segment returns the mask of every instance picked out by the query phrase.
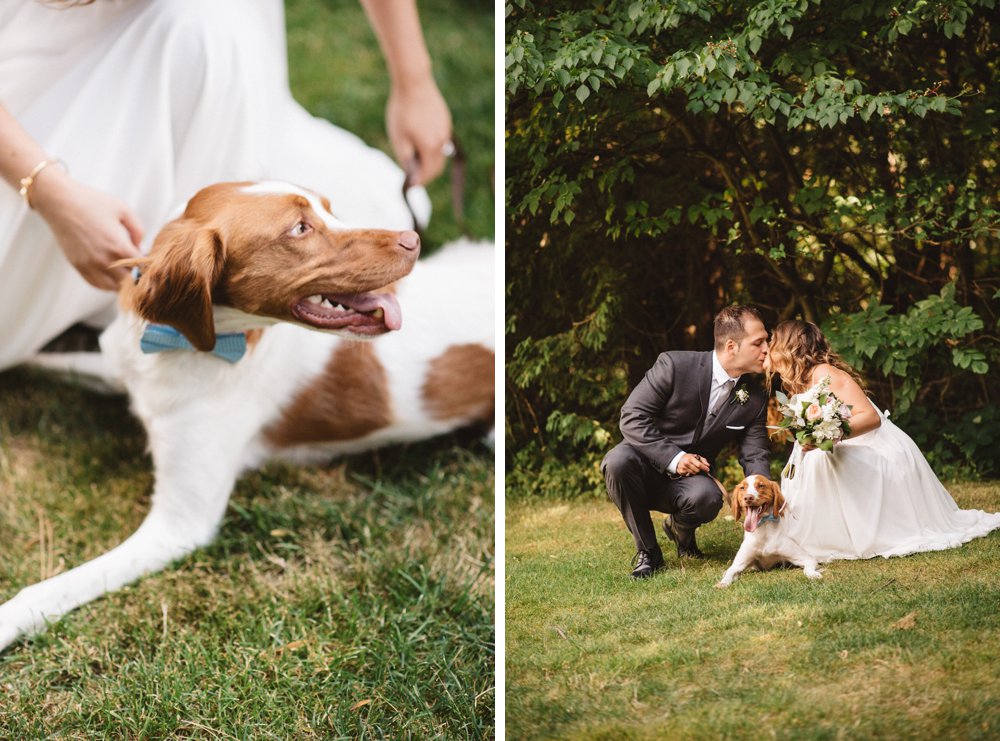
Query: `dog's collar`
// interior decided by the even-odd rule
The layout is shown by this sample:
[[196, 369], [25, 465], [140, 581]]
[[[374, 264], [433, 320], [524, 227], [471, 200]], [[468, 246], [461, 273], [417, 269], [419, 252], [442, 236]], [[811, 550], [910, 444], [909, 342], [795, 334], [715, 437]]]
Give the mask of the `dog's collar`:
[[776, 522], [780, 522], [780, 518], [771, 513], [761, 517], [758, 522], [761, 523], [772, 521]]
[[[145, 354], [153, 354], [173, 350], [198, 351], [184, 335], [174, 328], [167, 325], [150, 323], [146, 327], [140, 340], [140, 349]], [[214, 355], [232, 364], [238, 362], [246, 353], [247, 342], [245, 333], [225, 333], [217, 335], [215, 347], [210, 351]], [[131, 272], [133, 281], [137, 283], [142, 273], [136, 265]]]
[[[140, 348], [145, 355], [174, 350], [198, 351], [182, 333], [170, 326], [152, 323], [147, 325], [140, 340]], [[237, 362], [246, 354], [247, 342], [245, 333], [226, 333], [217, 335], [215, 346], [210, 352], [216, 356], [232, 364]]]

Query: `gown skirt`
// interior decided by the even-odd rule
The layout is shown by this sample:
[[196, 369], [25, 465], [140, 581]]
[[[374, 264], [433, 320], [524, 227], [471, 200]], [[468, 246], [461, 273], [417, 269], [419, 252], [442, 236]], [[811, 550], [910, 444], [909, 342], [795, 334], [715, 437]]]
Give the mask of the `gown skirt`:
[[[396, 229], [413, 228], [413, 220], [401, 195], [404, 175], [390, 157], [324, 120], [314, 118], [295, 102], [288, 87], [283, 0], [100, 0], [84, 7], [23, 0], [0, 0], [0, 101], [49, 155], [63, 159], [74, 179], [118, 197], [136, 211], [146, 231], [142, 249], [147, 252], [155, 233], [173, 211], [204, 185], [227, 180], [286, 180], [320, 192], [331, 200], [333, 211], [342, 221], [356, 225]], [[0, 370], [22, 362], [75, 322], [102, 327], [113, 317], [115, 294], [90, 287], [65, 259], [45, 222], [6, 184], [0, 188]], [[426, 192], [411, 192], [410, 199], [423, 222], [430, 213]]]
[[[881, 426], [856, 438], [849, 438], [836, 446], [830, 454], [816, 449], [805, 453], [796, 442], [780, 483], [787, 503], [785, 525], [790, 535], [821, 562], [842, 559], [865, 559], [877, 556], [888, 557], [953, 548], [1000, 528], [1000, 513], [960, 509], [939, 481], [919, 449], [909, 436], [889, 419], [889, 414], [880, 412]], [[786, 477], [792, 465], [795, 471], [792, 478]]]

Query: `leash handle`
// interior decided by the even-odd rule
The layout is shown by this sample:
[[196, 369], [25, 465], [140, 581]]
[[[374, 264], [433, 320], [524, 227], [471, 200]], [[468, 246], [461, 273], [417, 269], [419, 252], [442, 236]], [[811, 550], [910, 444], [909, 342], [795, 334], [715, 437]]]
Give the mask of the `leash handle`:
[[[452, 209], [457, 223], [463, 234], [467, 234], [464, 218], [464, 199], [466, 168], [466, 160], [463, 149], [453, 132], [451, 143], [451, 167], [450, 176]], [[404, 201], [414, 223], [414, 229], [423, 241], [423, 234], [417, 218], [407, 197], [407, 193], [414, 185], [414, 180], [419, 164], [419, 157], [415, 155], [404, 168], [405, 176], [402, 188]]]

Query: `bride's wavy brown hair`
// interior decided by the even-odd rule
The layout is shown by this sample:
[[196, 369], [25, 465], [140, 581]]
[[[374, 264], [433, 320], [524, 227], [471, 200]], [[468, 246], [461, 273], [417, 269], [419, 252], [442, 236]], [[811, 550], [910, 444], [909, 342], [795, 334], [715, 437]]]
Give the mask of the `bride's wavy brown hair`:
[[779, 324], [774, 328], [769, 348], [770, 370], [766, 371], [766, 388], [770, 388], [774, 375], [780, 375], [784, 389], [787, 393], [794, 394], [807, 390], [811, 385], [811, 372], [818, 364], [828, 364], [846, 372], [865, 390], [865, 385], [861, 376], [836, 353], [831, 349], [828, 341], [817, 326], [813, 323], [796, 320], [789, 320]]

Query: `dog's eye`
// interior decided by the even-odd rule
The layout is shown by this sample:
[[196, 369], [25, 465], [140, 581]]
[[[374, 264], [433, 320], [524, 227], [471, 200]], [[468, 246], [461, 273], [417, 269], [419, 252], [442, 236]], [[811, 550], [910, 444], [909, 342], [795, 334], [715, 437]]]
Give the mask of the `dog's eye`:
[[291, 236], [302, 236], [310, 231], [311, 231], [311, 226], [307, 223], [302, 221], [294, 226], [290, 232]]

